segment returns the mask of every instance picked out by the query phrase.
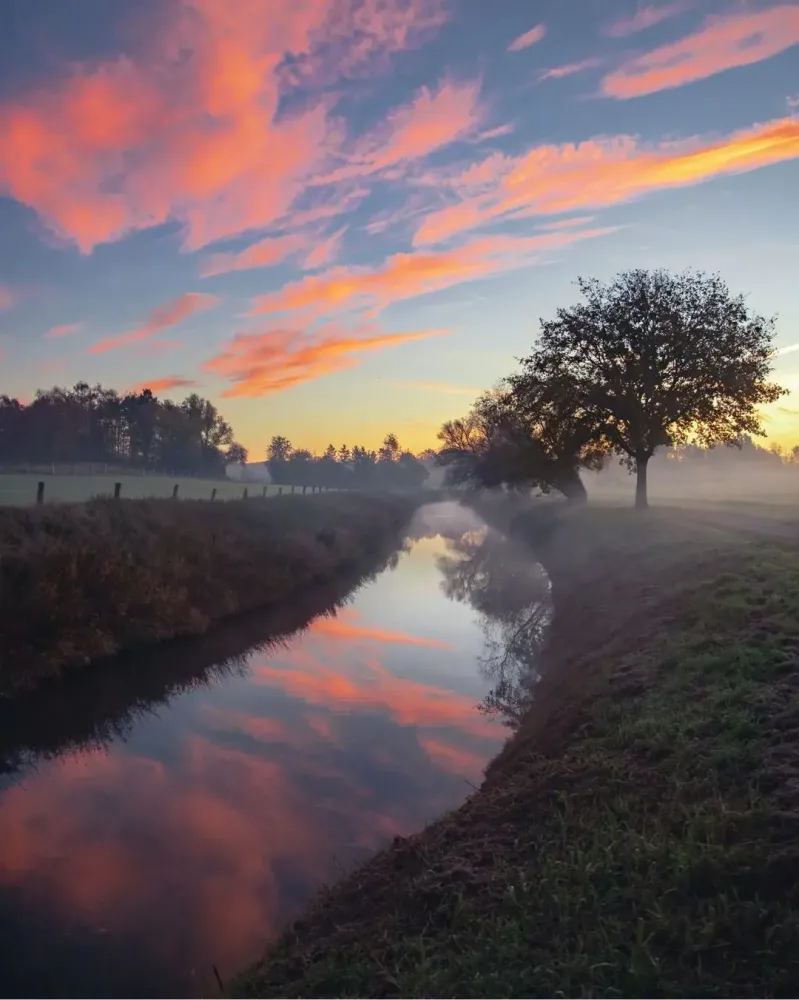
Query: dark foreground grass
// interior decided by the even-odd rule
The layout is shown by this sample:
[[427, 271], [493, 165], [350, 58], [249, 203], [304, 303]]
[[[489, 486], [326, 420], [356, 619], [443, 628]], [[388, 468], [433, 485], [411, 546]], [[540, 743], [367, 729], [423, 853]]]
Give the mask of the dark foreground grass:
[[799, 554], [790, 541], [742, 542], [734, 533], [693, 524], [679, 513], [633, 511], [575, 512], [552, 535], [543, 555], [553, 580], [556, 612], [537, 698], [522, 727], [489, 768], [483, 787], [460, 809], [413, 837], [401, 840], [321, 896], [315, 907], [268, 950], [265, 961], [230, 986], [234, 996], [314, 997], [795, 996], [799, 985]]
[[121, 651], [183, 635], [202, 633], [215, 621], [281, 601], [336, 574], [363, 566], [365, 572], [398, 536], [416, 504], [410, 498], [340, 493], [308, 497], [282, 497], [229, 504], [191, 501], [153, 500], [131, 501], [96, 500], [83, 505], [29, 509], [0, 508], [0, 697], [14, 694], [60, 672]]

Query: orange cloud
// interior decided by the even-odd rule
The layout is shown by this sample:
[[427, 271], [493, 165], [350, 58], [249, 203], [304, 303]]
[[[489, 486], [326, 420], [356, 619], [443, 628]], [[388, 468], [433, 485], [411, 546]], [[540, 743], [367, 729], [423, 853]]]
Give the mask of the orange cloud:
[[762, 11], [709, 16], [698, 31], [676, 42], [661, 46], [624, 64], [602, 80], [602, 92], [607, 96], [619, 99], [631, 98], [685, 85], [731, 69], [765, 60], [799, 44], [799, 6], [792, 3], [778, 5]]
[[54, 339], [72, 334], [79, 331], [83, 328], [83, 323], [78, 322], [55, 326], [46, 331], [43, 336], [47, 339]]
[[461, 233], [500, 218], [543, 216], [608, 206], [631, 200], [651, 192], [693, 185], [720, 176], [746, 172], [799, 157], [799, 120], [786, 117], [752, 127], [715, 141], [694, 139], [647, 148], [630, 136], [592, 139], [578, 144], [540, 146], [517, 158], [494, 154], [456, 179], [452, 186], [461, 196], [461, 201], [427, 216], [415, 235], [413, 243], [419, 247], [446, 241]]
[[273, 330], [253, 334], [238, 333], [222, 347], [221, 353], [204, 364], [204, 371], [225, 378], [234, 384], [221, 393], [223, 397], [259, 397], [283, 390], [334, 373], [355, 367], [361, 362], [363, 354], [445, 334], [447, 330], [426, 330], [407, 333], [389, 334], [365, 331], [358, 336], [329, 325], [314, 333], [306, 333], [296, 330]]
[[298, 234], [281, 236], [266, 238], [240, 251], [234, 252], [224, 252], [211, 255], [204, 262], [200, 271], [202, 278], [231, 271], [273, 266], [304, 249], [307, 241]]
[[298, 310], [320, 315], [326, 311], [353, 308], [369, 308], [378, 311], [393, 302], [440, 290], [462, 282], [484, 277], [500, 270], [523, 266], [529, 262], [533, 253], [603, 234], [609, 230], [590, 230], [564, 234], [545, 234], [529, 237], [486, 236], [451, 250], [425, 253], [402, 253], [391, 256], [380, 267], [373, 269], [336, 267], [320, 275], [309, 276], [254, 300], [252, 315]]
[[546, 26], [543, 24], [538, 24], [528, 31], [517, 37], [508, 47], [508, 52], [516, 52], [527, 48], [541, 41], [546, 36]]
[[543, 82], [550, 79], [560, 79], [600, 66], [603, 60], [597, 57], [591, 57], [574, 63], [566, 64], [544, 70], [538, 77], [538, 82]]
[[690, 6], [689, 0], [678, 0], [678, 2], [658, 5], [649, 5], [639, 8], [631, 17], [621, 18], [608, 25], [604, 33], [615, 38], [623, 38], [649, 29], [666, 20], [685, 12]]
[[319, 98], [294, 115], [278, 114], [282, 96], [293, 86], [383, 67], [392, 53], [421, 44], [446, 18], [440, 0], [316, 0], [310, 3], [285, 0], [178, 0], [168, 10], [144, 52], [96, 64], [72, 66], [59, 81], [0, 104], [0, 191], [33, 208], [53, 232], [87, 252], [99, 243], [173, 219], [184, 223], [187, 247], [194, 248], [246, 231], [266, 228], [284, 218], [312, 175], [317, 174], [335, 147], [338, 133], [327, 119], [333, 100]]
[[177, 388], [185, 388], [192, 387], [197, 385], [196, 381], [184, 378], [180, 376], [168, 376], [165, 377], [147, 380], [133, 386], [126, 391], [131, 394], [138, 394], [146, 389], [150, 389], [152, 393], [156, 395], [161, 392], [165, 392]]
[[95, 354], [126, 346], [146, 339], [185, 320], [191, 316], [216, 306], [220, 300], [217, 296], [204, 293], [189, 292], [157, 307], [149, 313], [143, 325], [135, 330], [104, 339], [89, 348], [89, 353]]

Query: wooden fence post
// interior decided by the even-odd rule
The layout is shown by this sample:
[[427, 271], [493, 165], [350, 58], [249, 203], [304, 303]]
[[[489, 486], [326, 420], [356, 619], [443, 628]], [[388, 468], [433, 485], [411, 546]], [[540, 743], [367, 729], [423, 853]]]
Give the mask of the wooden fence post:
[[267, 487], [265, 484], [263, 487], [262, 496], [265, 498], [267, 495]]
[[307, 489], [306, 485], [303, 485], [302, 488], [302, 493], [305, 494], [306, 494], [306, 489]]
[[248, 496], [248, 488], [244, 486], [242, 498], [243, 499], [247, 500]]
[[217, 488], [213, 488], [211, 492], [211, 501], [215, 500], [217, 493]]
[[44, 496], [45, 484], [43, 481], [39, 481], [37, 485], [36, 504], [40, 505], [44, 503]]
[[121, 493], [121, 486], [122, 486], [121, 482], [115, 482], [114, 487], [114, 498], [119, 500]]
[[173, 487], [172, 496], [173, 500], [178, 498], [179, 484], [175, 484]]

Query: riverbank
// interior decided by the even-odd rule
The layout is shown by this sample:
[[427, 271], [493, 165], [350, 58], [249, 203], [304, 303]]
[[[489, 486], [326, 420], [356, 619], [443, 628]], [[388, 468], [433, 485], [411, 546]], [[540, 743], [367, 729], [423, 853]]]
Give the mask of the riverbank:
[[765, 537], [723, 516], [715, 521], [678, 510], [587, 509], [557, 512], [558, 524], [518, 519], [514, 529], [532, 538], [553, 582], [556, 612], [543, 656], [544, 676], [520, 729], [488, 768], [484, 784], [459, 810], [380, 854], [331, 889], [267, 951], [266, 960], [230, 985], [234, 996], [332, 997], [533, 996], [793, 996], [799, 983], [799, 888], [799, 680], [799, 547], [795, 522]]
[[123, 501], [97, 500], [81, 505], [24, 509], [0, 508], [0, 695], [9, 696], [35, 687], [45, 679], [129, 649], [206, 631], [215, 622], [287, 599], [307, 588], [354, 569], [369, 570], [399, 538], [416, 505], [416, 499], [398, 496], [334, 493], [313, 496], [289, 496], [231, 504], [164, 500]]

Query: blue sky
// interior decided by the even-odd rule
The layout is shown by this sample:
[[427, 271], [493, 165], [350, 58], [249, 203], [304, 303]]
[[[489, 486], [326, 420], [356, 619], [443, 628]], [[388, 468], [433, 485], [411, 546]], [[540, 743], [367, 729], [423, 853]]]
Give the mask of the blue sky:
[[799, 437], [799, 328], [796, 282], [799, 245], [799, 4], [786, 2], [583, 0], [140, 0], [5, 0], [0, 41], [0, 390], [28, 400], [36, 387], [87, 379], [125, 390], [146, 384], [175, 400], [195, 389], [216, 401], [256, 459], [276, 432], [315, 450], [332, 442], [376, 444], [389, 429], [414, 450], [430, 446], [441, 421], [464, 412], [478, 391], [510, 371], [535, 339], [539, 318], [574, 300], [577, 274], [607, 278], [627, 267], [695, 267], [718, 272], [760, 312], [779, 315], [776, 377], [793, 392], [767, 413], [770, 438], [791, 445]]

